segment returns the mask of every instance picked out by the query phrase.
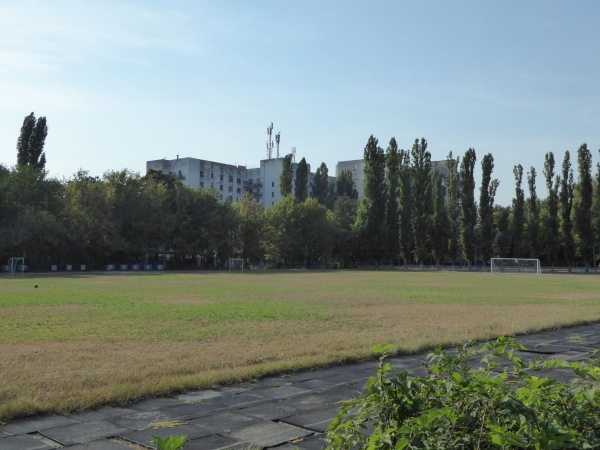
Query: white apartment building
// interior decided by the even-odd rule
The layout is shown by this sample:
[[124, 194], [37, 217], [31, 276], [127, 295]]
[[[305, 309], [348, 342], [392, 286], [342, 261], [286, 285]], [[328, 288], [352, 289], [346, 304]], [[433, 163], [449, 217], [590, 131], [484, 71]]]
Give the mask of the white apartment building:
[[[173, 176], [187, 186], [191, 188], [213, 188], [218, 191], [221, 201], [229, 200], [234, 202], [248, 191], [264, 208], [272, 206], [280, 201], [282, 197], [280, 193], [279, 182], [284, 158], [276, 158], [261, 160], [260, 167], [255, 168], [233, 165], [187, 157], [180, 159], [178, 155], [174, 160], [161, 159], [146, 162], [146, 171], [151, 170], [159, 171]], [[309, 173], [308, 187], [308, 195], [311, 196], [312, 186], [312, 181], [314, 174], [310, 173], [310, 165], [307, 164]], [[295, 189], [295, 174], [299, 163], [292, 162], [293, 176], [293, 189]]]

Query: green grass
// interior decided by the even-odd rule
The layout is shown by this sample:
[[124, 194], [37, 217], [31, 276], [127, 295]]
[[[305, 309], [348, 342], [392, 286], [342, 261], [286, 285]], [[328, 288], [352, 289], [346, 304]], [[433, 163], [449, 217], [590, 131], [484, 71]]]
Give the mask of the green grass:
[[368, 358], [372, 345], [390, 342], [396, 352], [411, 352], [442, 345], [457, 345], [471, 338], [482, 339], [600, 320], [599, 278], [592, 276], [562, 276], [492, 275], [485, 273], [452, 273], [349, 271], [319, 272], [290, 272], [231, 274], [222, 273], [58, 274], [0, 278], [0, 419], [40, 412], [62, 412], [108, 404], [122, 404], [141, 397], [259, 376], [263, 374]]

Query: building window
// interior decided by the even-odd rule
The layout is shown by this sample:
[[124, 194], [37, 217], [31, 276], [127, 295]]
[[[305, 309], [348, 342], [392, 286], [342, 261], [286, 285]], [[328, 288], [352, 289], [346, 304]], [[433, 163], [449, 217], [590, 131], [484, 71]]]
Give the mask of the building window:
[[214, 173], [211, 173], [211, 179], [214, 178]]
[[231, 175], [229, 175], [228, 180], [229, 178], [229, 182], [233, 182], [233, 176]]
[[272, 192], [272, 198], [274, 198], [274, 192]]
[[223, 185], [220, 185], [220, 191], [223, 191]]
[[232, 201], [233, 200], [232, 196], [228, 196], [227, 199], [228, 201]]
[[237, 184], [241, 184], [241, 178], [237, 178]]
[[249, 184], [253, 184], [253, 179], [250, 179], [248, 180]]
[[274, 180], [272, 183], [272, 187], [274, 187]]
[[229, 192], [233, 192], [233, 186], [229, 186]]
[[200, 177], [204, 177], [204, 172], [202, 171], [200, 171]]
[[241, 189], [239, 188], [237, 188], [237, 193], [240, 194], [241, 193]]
[[223, 174], [221, 174], [220, 177], [220, 181], [223, 181]]
[[204, 182], [200, 182], [200, 187], [203, 188], [204, 188]]

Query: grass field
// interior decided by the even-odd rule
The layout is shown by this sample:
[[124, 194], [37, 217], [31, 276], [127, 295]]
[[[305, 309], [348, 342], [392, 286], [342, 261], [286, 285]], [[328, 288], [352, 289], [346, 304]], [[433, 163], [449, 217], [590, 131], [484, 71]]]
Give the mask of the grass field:
[[0, 278], [0, 420], [38, 413], [72, 411], [107, 404], [124, 404], [138, 398], [256, 377], [267, 374], [367, 358], [374, 344], [392, 343], [397, 352], [413, 352], [433, 347], [460, 344], [470, 339], [483, 339], [600, 320], [600, 278], [589, 276], [562, 276], [492, 275], [485, 273], [423, 273], [356, 271], [316, 272], [289, 273], [77, 274]]

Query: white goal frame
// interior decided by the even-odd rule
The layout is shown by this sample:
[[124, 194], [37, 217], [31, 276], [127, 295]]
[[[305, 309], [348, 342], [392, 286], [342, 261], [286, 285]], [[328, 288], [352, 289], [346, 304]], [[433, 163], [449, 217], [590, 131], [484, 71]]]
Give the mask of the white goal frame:
[[236, 271], [241, 269], [242, 273], [245, 272], [245, 259], [243, 258], [229, 258], [229, 272]]
[[24, 257], [13, 257], [9, 258], [8, 263], [11, 272], [11, 276], [15, 276], [14, 275], [18, 268], [19, 262], [21, 262], [21, 276], [23, 276], [25, 267], [25, 261]]
[[533, 258], [491, 258], [490, 263], [490, 269], [491, 273], [505, 273], [528, 274], [542, 275], [542, 270], [540, 260]]

